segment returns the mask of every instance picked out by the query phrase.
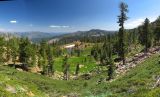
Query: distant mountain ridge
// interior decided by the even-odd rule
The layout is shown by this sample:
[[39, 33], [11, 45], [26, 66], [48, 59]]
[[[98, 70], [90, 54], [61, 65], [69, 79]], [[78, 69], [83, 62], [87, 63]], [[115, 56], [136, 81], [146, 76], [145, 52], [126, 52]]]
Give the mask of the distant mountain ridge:
[[21, 33], [15, 33], [15, 35], [19, 35], [21, 37], [28, 37], [31, 41], [35, 42], [39, 42], [43, 40], [47, 40], [55, 36], [58, 36], [66, 33], [62, 32], [23, 32]]
[[13, 33], [7, 32], [0, 32], [0, 35], [7, 36], [8, 35], [12, 36], [12, 35], [16, 37], [21, 37], [25, 38], [25, 37], [29, 38], [32, 42], [39, 42], [43, 40], [49, 40], [53, 37], [61, 35], [68, 33], [69, 32], [45, 32], [34, 31], [30, 32], [11, 32]]
[[[109, 31], [97, 29], [92, 29], [88, 31], [79, 31], [72, 33], [67, 34], [67, 35], [76, 36], [93, 36], [100, 35], [98, 36], [103, 35], [101, 36], [108, 34], [109, 33], [116, 32], [114, 31]], [[62, 34], [62, 36], [63, 36], [63, 35]]]
[[115, 31], [109, 31], [97, 29], [92, 29], [88, 31], [78, 31], [73, 33], [69, 33], [57, 36], [54, 36], [51, 40], [57, 39], [56, 40], [58, 39], [59, 42], [65, 42], [66, 40], [67, 43], [75, 41], [80, 40], [85, 37], [85, 38], [89, 39], [88, 38], [92, 39], [90, 38], [95, 38], [96, 36], [96, 38], [101, 36], [105, 36], [110, 33], [112, 33], [110, 34], [117, 32]]

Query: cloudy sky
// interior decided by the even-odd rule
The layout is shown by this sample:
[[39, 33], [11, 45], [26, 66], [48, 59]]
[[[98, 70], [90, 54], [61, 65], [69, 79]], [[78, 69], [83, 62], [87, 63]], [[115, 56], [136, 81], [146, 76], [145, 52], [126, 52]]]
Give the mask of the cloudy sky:
[[129, 11], [128, 15], [129, 19], [126, 23], [125, 26], [127, 28], [132, 28], [136, 27], [141, 24], [144, 20], [144, 19], [149, 17], [150, 21], [154, 21], [160, 14], [160, 0], [12, 0], [10, 1], [1, 1], [0, 4], [0, 31], [9, 31], [13, 32], [26, 31], [34, 31], [55, 32], [72, 32], [80, 30], [98, 29], [109, 30], [116, 30], [118, 29], [117, 18], [120, 12], [118, 7], [120, 2], [123, 1], [127, 3], [129, 7]]

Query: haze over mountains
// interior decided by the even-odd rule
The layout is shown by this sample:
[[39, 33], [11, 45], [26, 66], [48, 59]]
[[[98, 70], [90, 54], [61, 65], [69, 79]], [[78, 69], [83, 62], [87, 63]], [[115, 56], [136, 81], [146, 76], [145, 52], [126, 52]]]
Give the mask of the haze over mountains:
[[14, 35], [21, 37], [27, 37], [33, 42], [39, 42], [43, 40], [46, 40], [47, 38], [47, 40], [55, 36], [59, 36], [60, 35], [68, 33], [66, 32], [23, 32], [19, 33], [14, 33]]
[[112, 33], [116, 31], [109, 31], [97, 29], [92, 29], [88, 31], [84, 31], [70, 32], [41, 32], [39, 31], [35, 32], [37, 31], [29, 32], [14, 32], [10, 33], [11, 32], [6, 33], [4, 32], [0, 32], [0, 34], [1, 34], [5, 35], [9, 33], [9, 34], [17, 37], [27, 37], [33, 42], [39, 42], [43, 40], [51, 40], [51, 41], [56, 39], [57, 41], [57, 39], [60, 40], [66, 38], [74, 39], [74, 38], [78, 39], [84, 37], [84, 36], [87, 37], [95, 37], [104, 36], [108, 34], [108, 33]]
[[18, 37], [27, 37], [33, 42], [39, 42], [43, 40], [47, 40], [52, 38], [53, 37], [68, 33], [69, 32], [44, 32], [36, 31], [38, 32], [32, 31], [34, 32], [12, 32], [14, 33], [6, 32], [8, 33], [4, 32], [0, 32], [1, 35], [9, 35], [7, 34], [12, 35]]
[[97, 38], [101, 38], [107, 35], [107, 34], [117, 32], [115, 31], [109, 31], [97, 29], [92, 29], [88, 31], [79, 31], [72, 33], [63, 34], [58, 36], [54, 36], [51, 40], [51, 41], [55, 39], [57, 40], [58, 38], [58, 41], [64, 43], [64, 42], [69, 43], [74, 41], [78, 41], [84, 39], [84, 38], [88, 39], [92, 39], [93, 37], [93, 39]]

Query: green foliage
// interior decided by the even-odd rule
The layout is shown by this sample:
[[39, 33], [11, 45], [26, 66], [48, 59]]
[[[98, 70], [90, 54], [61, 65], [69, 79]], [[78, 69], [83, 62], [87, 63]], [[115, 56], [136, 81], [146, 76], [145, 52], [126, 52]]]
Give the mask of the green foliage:
[[79, 73], [80, 67], [79, 66], [79, 62], [76, 67], [75, 74], [76, 75], [80, 74]]
[[103, 65], [107, 66], [108, 70], [107, 69], [108, 80], [112, 79], [113, 78], [115, 67], [114, 69], [115, 66], [114, 65], [113, 56], [112, 58], [113, 53], [111, 52], [113, 52], [113, 48], [112, 44], [111, 35], [109, 34], [107, 38], [107, 43], [106, 40], [103, 46], [103, 51], [101, 59], [101, 64], [105, 64]]
[[2, 37], [0, 37], [0, 63], [3, 62], [4, 62], [4, 58], [3, 55], [5, 50], [4, 47], [5, 41], [4, 43], [4, 38]]
[[29, 40], [28, 39], [28, 38], [24, 39], [21, 39], [20, 41], [20, 45], [19, 49], [20, 53], [19, 59], [21, 63], [25, 63], [29, 66], [34, 66], [35, 64], [35, 62], [36, 58], [35, 60], [36, 54], [36, 49], [33, 44], [31, 44]]
[[14, 65], [17, 60], [17, 58], [19, 55], [19, 40], [17, 38], [13, 38], [9, 40], [11, 52], [11, 55], [14, 63]]
[[55, 57], [58, 57], [62, 56], [62, 52], [63, 52], [61, 48], [58, 46], [54, 46], [53, 49], [53, 53]]
[[53, 55], [53, 51], [52, 47], [48, 45], [47, 55], [48, 57], [48, 73], [54, 74], [55, 70], [54, 65]]
[[156, 26], [154, 30], [155, 37], [155, 41], [159, 42], [160, 40], [160, 15], [156, 21], [155, 27]]
[[127, 50], [126, 52], [127, 48], [126, 41], [126, 37], [124, 29], [124, 24], [127, 19], [128, 18], [126, 14], [128, 11], [128, 5], [122, 2], [121, 4], [120, 2], [120, 11], [121, 13], [118, 17], [118, 22], [120, 27], [119, 30], [119, 35], [118, 33], [119, 39], [119, 56], [123, 59], [123, 63], [125, 66], [125, 58], [126, 54]]
[[152, 45], [152, 40], [153, 36], [151, 30], [150, 22], [148, 18], [146, 18], [143, 26], [143, 35], [140, 37], [143, 37], [143, 39], [145, 47], [145, 51], [147, 51], [149, 47], [150, 48]]
[[70, 64], [68, 64], [68, 56], [66, 55], [63, 60], [62, 70], [64, 75], [64, 80], [68, 80], [69, 78], [69, 72]]
[[[83, 96], [90, 97], [103, 97], [107, 96], [116, 97], [147, 97], [155, 97], [159, 96], [159, 87], [154, 88], [151, 88], [156, 81], [153, 76], [156, 76], [160, 74], [160, 66], [158, 62], [159, 58], [159, 55], [155, 55], [144, 62], [140, 64], [136, 67], [123, 76], [116, 80], [111, 82], [102, 82], [101, 84], [97, 84], [97, 80], [103, 76], [106, 76], [106, 73], [102, 73], [94, 76], [89, 80], [83, 81], [85, 80], [71, 80], [67, 81], [59, 80], [54, 80], [50, 78], [41, 75], [24, 72], [20, 72], [14, 69], [9, 68], [0, 66], [0, 81], [1, 85], [0, 90], [0, 96], [15, 97], [21, 97], [21, 96], [25, 97], [29, 96], [25, 92], [21, 92], [21, 87], [27, 90], [32, 92], [35, 96], [41, 97], [47, 97], [47, 93], [50, 96], [58, 96], [67, 95], [71, 93], [76, 93], [81, 97], [85, 97]], [[17, 93], [13, 95], [12, 93], [5, 91], [6, 85], [11, 85], [9, 86], [15, 87], [18, 92], [19, 93]]]
[[100, 56], [99, 56], [101, 53], [101, 49], [99, 44], [97, 43], [96, 43], [91, 50], [91, 54], [94, 58], [97, 62], [98, 61]]
[[[0, 66], [0, 96], [5, 97], [25, 97], [29, 96], [27, 92], [33, 93], [35, 96], [42, 97], [54, 96], [57, 97], [65, 95], [69, 95], [74, 93], [79, 96], [82, 97], [86, 96], [91, 97], [104, 97], [108, 96], [117, 97], [117, 96], [124, 97], [160, 97], [160, 91], [159, 87], [151, 88], [155, 82], [154, 76], [158, 76], [160, 73], [159, 57], [156, 55], [150, 58], [146, 61], [139, 65], [135, 68], [119, 78], [110, 82], [105, 82], [106, 72], [108, 80], [114, 78], [115, 65], [113, 60], [117, 56], [117, 52], [123, 60], [123, 64], [125, 64], [125, 58], [129, 52], [128, 56], [132, 56], [138, 52], [140, 52], [144, 44], [146, 50], [151, 47], [153, 42], [153, 37], [155, 42], [159, 43], [160, 38], [160, 16], [152, 25], [146, 17], [144, 24], [137, 28], [129, 30], [125, 30], [124, 24], [127, 19], [128, 6], [122, 2], [120, 5], [120, 14], [118, 17], [118, 21], [120, 28], [118, 33], [108, 34], [101, 35], [107, 31], [92, 30], [87, 32], [86, 36], [82, 35], [84, 32], [80, 33], [80, 37], [79, 35], [70, 40], [70, 37], [61, 38], [65, 40], [50, 45], [45, 41], [43, 41], [39, 44], [34, 44], [27, 38], [23, 38], [19, 39], [14, 37], [0, 37], [0, 63], [9, 61], [11, 56], [15, 64], [18, 56], [20, 62], [26, 64], [31, 67], [37, 65], [43, 69], [43, 73], [48, 75], [53, 74], [57, 71], [59, 72], [63, 72], [65, 80], [69, 79], [69, 74], [79, 74], [91, 73], [91, 79], [84, 81], [81, 77], [77, 76], [79, 80], [70, 80], [69, 81], [54, 80], [45, 76], [23, 72], [19, 72], [13, 69], [6, 67]], [[69, 56], [62, 57], [67, 54], [66, 50], [59, 44], [69, 43], [78, 39], [87, 42], [93, 42], [94, 44], [89, 43], [85, 45], [85, 49], [81, 49], [78, 44], [69, 58]], [[99, 64], [103, 66], [108, 68], [105, 72], [94, 72], [98, 68], [94, 68]], [[14, 94], [6, 90], [7, 86], [9, 86], [14, 89], [18, 92]], [[87, 37], [94, 33], [99, 33], [101, 36], [91, 37]], [[154, 27], [154, 34], [152, 31], [153, 24], [157, 25]], [[131, 48], [136, 48], [132, 51]], [[77, 53], [77, 56], [73, 55]], [[36, 60], [38, 59], [38, 65]], [[139, 46], [140, 42], [142, 45]], [[88, 47], [87, 45], [92, 45]], [[137, 50], [137, 45], [139, 47]], [[100, 81], [100, 83], [96, 83]]]

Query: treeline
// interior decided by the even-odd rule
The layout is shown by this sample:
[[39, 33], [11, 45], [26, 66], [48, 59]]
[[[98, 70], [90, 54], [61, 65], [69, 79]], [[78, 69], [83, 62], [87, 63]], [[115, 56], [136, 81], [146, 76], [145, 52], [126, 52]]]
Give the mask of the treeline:
[[26, 67], [30, 67], [39, 66], [37, 67], [42, 68], [43, 72], [41, 73], [46, 74], [54, 74], [54, 60], [53, 56], [55, 56], [56, 57], [61, 55], [62, 53], [62, 51], [60, 47], [55, 44], [47, 44], [47, 42], [43, 41], [39, 44], [35, 44], [31, 42], [28, 38], [18, 38], [11, 36], [6, 36], [4, 37], [0, 37], [0, 62], [2, 63], [9, 62], [13, 62], [13, 64], [22, 63]]
[[[61, 45], [71, 43], [75, 41], [80, 41], [86, 43], [100, 43], [104, 42], [105, 38], [107, 35], [108, 34], [101, 36], [85, 36], [81, 37], [83, 36], [68, 37], [64, 37], [57, 42], [60, 46]], [[94, 40], [93, 41], [93, 39], [94, 39]]]
[[[75, 55], [78, 57], [80, 57], [80, 53], [81, 53], [79, 45], [81, 44], [78, 42], [75, 43], [75, 48], [71, 51], [73, 52], [69, 52], [61, 46], [56, 44], [57, 43], [49, 44], [48, 42], [44, 41], [38, 44], [33, 43], [27, 38], [18, 38], [11, 35], [7, 35], [2, 37], [0, 37], [0, 65], [6, 63], [6, 65], [7, 65], [11, 64], [11, 66], [22, 66], [21, 68], [24, 70], [28, 71], [30, 67], [30, 69], [35, 67], [39, 67], [41, 69], [39, 73], [46, 75], [53, 76], [55, 72], [56, 69], [54, 63], [55, 60], [53, 59], [56, 57], [64, 56], [64, 59], [62, 59], [63, 63], [58, 65], [62, 65], [62, 71], [64, 75], [64, 79], [67, 80], [69, 79], [69, 72], [70, 64], [68, 64], [68, 60], [69, 56], [71, 56]], [[79, 68], [79, 64], [75, 64], [76, 68], [75, 73], [75, 75], [78, 75], [80, 67]]]
[[80, 31], [73, 33], [66, 34], [55, 38], [58, 38], [58, 42], [57, 43], [61, 45], [64, 44], [71, 43], [75, 41], [79, 41], [83, 42], [87, 43], [85, 42], [90, 43], [98, 43], [96, 42], [100, 43], [104, 42], [105, 37], [110, 33], [114, 34], [116, 31], [108, 31], [96, 29], [91, 29], [93, 30], [85, 31]]

